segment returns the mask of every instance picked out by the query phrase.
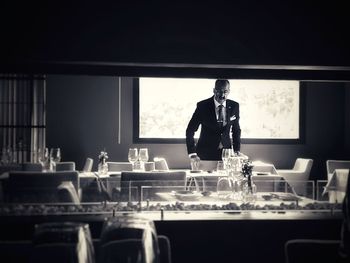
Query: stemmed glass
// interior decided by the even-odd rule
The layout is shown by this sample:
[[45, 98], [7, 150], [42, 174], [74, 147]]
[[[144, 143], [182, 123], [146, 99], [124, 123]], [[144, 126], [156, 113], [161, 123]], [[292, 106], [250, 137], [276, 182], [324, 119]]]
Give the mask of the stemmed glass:
[[138, 159], [138, 152], [137, 148], [130, 148], [128, 154], [128, 160], [132, 165], [133, 171], [134, 169], [134, 165], [135, 163]]
[[140, 148], [139, 153], [139, 159], [141, 163], [141, 167], [143, 171], [144, 169], [144, 163], [148, 161], [149, 157], [148, 153], [148, 149], [146, 148]]
[[56, 163], [60, 162], [61, 158], [61, 153], [60, 148], [51, 148], [50, 151], [50, 159], [53, 165], [53, 169], [55, 172], [56, 168]]

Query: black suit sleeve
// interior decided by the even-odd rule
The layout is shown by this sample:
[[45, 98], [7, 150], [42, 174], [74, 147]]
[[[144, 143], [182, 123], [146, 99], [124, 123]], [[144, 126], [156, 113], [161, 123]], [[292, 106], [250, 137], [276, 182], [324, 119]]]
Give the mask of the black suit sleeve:
[[191, 118], [190, 122], [188, 124], [186, 131], [186, 142], [187, 150], [188, 154], [197, 152], [196, 151], [195, 143], [194, 139], [194, 135], [198, 128], [201, 123], [201, 116], [199, 106], [197, 103], [197, 107]]
[[232, 142], [234, 151], [240, 151], [241, 141], [241, 131], [239, 122], [240, 118], [239, 111], [239, 105], [238, 102], [235, 108], [235, 113], [236, 119], [233, 123], [232, 128]]

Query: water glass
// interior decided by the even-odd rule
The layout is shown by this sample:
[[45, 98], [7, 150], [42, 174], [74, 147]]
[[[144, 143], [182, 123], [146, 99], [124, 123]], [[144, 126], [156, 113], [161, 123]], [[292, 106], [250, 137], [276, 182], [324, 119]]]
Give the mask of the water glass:
[[217, 183], [217, 194], [220, 199], [231, 199], [233, 196], [233, 188], [232, 179], [228, 176], [222, 176], [224, 177], [220, 177]]
[[134, 171], [134, 165], [137, 160], [138, 160], [139, 156], [138, 157], [138, 152], [137, 148], [130, 148], [128, 152], [128, 160], [132, 165]]
[[56, 163], [61, 161], [61, 153], [60, 148], [51, 148], [50, 151], [50, 160], [52, 163], [54, 172], [56, 169]]
[[148, 149], [146, 148], [140, 148], [139, 153], [139, 158], [141, 169], [141, 170], [145, 170], [144, 166], [145, 162], [147, 162], [149, 158], [148, 151]]
[[219, 161], [218, 160], [216, 169], [217, 173], [218, 173], [222, 175], [224, 175], [226, 173], [225, 166], [223, 161]]
[[232, 149], [230, 148], [224, 148], [222, 151], [222, 159], [224, 163], [225, 168], [227, 169], [231, 168], [229, 166], [229, 158], [234, 155], [234, 153]]
[[200, 163], [200, 159], [198, 158], [192, 158], [190, 159], [191, 169], [193, 171], [199, 171]]

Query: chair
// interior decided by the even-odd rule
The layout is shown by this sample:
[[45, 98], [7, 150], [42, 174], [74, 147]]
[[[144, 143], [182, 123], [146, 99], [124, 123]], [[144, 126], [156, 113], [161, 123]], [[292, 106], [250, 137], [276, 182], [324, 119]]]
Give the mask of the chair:
[[307, 186], [306, 182], [309, 178], [310, 172], [313, 164], [313, 160], [311, 159], [297, 158], [294, 165], [293, 169], [287, 170], [281, 169], [277, 169], [278, 174], [281, 175], [294, 190], [296, 194], [305, 196], [307, 193], [306, 185]]
[[75, 171], [76, 167], [75, 169], [76, 165], [75, 167], [75, 162], [59, 162], [57, 163], [56, 164], [56, 171]]
[[110, 172], [125, 171], [132, 171], [132, 164], [128, 162], [107, 162], [108, 167], [108, 171]]
[[91, 158], [86, 158], [86, 159], [82, 172], [91, 172], [93, 165], [93, 159]]
[[26, 162], [22, 164], [22, 167], [23, 171], [42, 171], [43, 169], [42, 164], [40, 163], [34, 163]]
[[[105, 222], [101, 231], [99, 256], [100, 254], [100, 262], [170, 262], [170, 242], [168, 238], [164, 236], [157, 237], [156, 230], [153, 221], [134, 215], [127, 216], [112, 218]], [[158, 244], [160, 239], [161, 245]]]
[[33, 238], [33, 243], [34, 247], [32, 255], [31, 262], [53, 262], [51, 263], [60, 262], [78, 262], [91, 263], [95, 262], [95, 256], [93, 244], [89, 227], [89, 225], [84, 223], [64, 222], [57, 222], [51, 223], [42, 223], [35, 226], [35, 230]]
[[[8, 184], [5, 190], [5, 196], [9, 202], [38, 203], [57, 202], [65, 202], [67, 199], [62, 200], [62, 189], [69, 192], [71, 197], [70, 202], [76, 202], [80, 186], [78, 172], [74, 171], [50, 172], [45, 173], [39, 172], [23, 172], [10, 172], [9, 175]], [[68, 186], [69, 181], [73, 187]]]
[[25, 263], [29, 262], [28, 258], [29, 259], [31, 255], [33, 247], [32, 241], [30, 240], [25, 240], [5, 241], [1, 240], [0, 243], [0, 254], [1, 262]]
[[350, 160], [327, 160], [326, 162], [327, 174], [327, 178], [329, 181], [335, 169], [350, 169]]
[[286, 263], [305, 263], [316, 262], [321, 263], [326, 262], [324, 263], [336, 262], [338, 252], [340, 244], [340, 240], [321, 240], [313, 239], [315, 240], [309, 239], [293, 239], [286, 242], [284, 247], [285, 251]]
[[[288, 263], [319, 262], [317, 263], [342, 262], [350, 262], [350, 180], [347, 180], [346, 190], [345, 196], [343, 202], [342, 210], [343, 214], [343, 222], [340, 235], [341, 239], [339, 240], [331, 240], [309, 239], [298, 239], [290, 240], [285, 243], [285, 250], [286, 262]], [[334, 171], [343, 170], [341, 169], [337, 169]]]
[[[156, 172], [121, 172], [121, 184], [120, 182], [121, 189], [120, 195], [119, 197], [123, 200], [128, 201], [137, 200], [140, 201], [147, 199], [157, 199], [155, 193], [156, 192], [168, 192], [172, 189], [177, 190], [184, 190], [186, 186], [186, 171], [168, 171], [160, 172], [154, 171]], [[134, 198], [132, 197], [137, 197], [137, 199]]]

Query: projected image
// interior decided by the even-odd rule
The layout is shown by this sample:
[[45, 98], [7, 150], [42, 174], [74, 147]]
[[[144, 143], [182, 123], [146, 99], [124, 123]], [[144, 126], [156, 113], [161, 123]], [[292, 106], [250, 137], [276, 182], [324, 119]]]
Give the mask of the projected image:
[[[299, 139], [299, 81], [261, 80], [230, 80], [231, 90], [229, 98], [240, 103], [240, 124], [242, 132], [241, 138], [250, 139]], [[196, 102], [213, 96], [214, 79], [193, 79], [171, 78], [139, 78], [139, 138], [163, 138], [178, 139], [185, 138], [185, 133], [187, 125], [196, 107]], [[200, 128], [196, 134], [198, 138]]]

